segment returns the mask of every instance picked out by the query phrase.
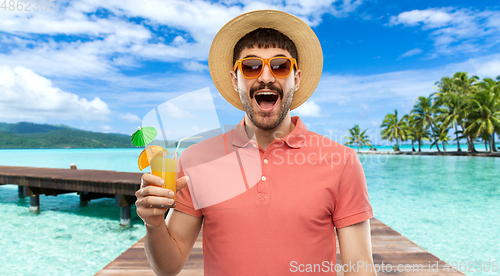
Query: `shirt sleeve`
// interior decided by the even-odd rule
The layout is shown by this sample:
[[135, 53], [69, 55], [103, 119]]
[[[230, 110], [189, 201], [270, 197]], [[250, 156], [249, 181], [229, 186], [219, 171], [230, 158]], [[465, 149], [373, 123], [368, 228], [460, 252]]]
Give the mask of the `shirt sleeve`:
[[[177, 192], [175, 197], [176, 205], [175, 210], [197, 217], [202, 217], [203, 215], [201, 209], [195, 210], [192, 200], [191, 194], [189, 188], [189, 184], [182, 189]], [[188, 148], [182, 152], [181, 156], [178, 161], [179, 171], [178, 176], [179, 178], [185, 175], [185, 173], [182, 167], [182, 161], [181, 163], [182, 158], [188, 158]]]
[[334, 212], [332, 216], [332, 220], [336, 228], [341, 228], [364, 221], [373, 217], [373, 212], [369, 200], [365, 175], [360, 161], [354, 150], [350, 149], [350, 152], [347, 154], [344, 168], [341, 177], [335, 201]]

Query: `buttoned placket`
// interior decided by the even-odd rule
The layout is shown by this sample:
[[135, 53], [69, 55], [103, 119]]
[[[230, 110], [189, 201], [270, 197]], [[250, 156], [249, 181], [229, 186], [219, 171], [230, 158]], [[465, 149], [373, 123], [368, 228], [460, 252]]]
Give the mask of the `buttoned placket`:
[[299, 128], [295, 128], [292, 131], [293, 135], [291, 137], [277, 138], [267, 147], [266, 151], [260, 148], [256, 140], [248, 139], [247, 135], [244, 128], [244, 118], [239, 124], [242, 128], [237, 131], [233, 137], [233, 141], [232, 144], [237, 147], [243, 148], [248, 147], [252, 147], [259, 150], [261, 165], [261, 170], [262, 174], [256, 185], [257, 185], [257, 203], [259, 204], [268, 202], [270, 197], [270, 190], [269, 186], [271, 185], [270, 181], [273, 181], [271, 173], [271, 170], [273, 166], [272, 161], [273, 159], [269, 157], [274, 150], [283, 147], [285, 151], [291, 149], [301, 148], [304, 144], [307, 133], [307, 128], [300, 122], [298, 118], [294, 121], [292, 116], [292, 121], [296, 127], [299, 126]]
[[271, 168], [272, 165], [268, 158], [269, 156], [275, 148], [275, 144], [273, 141], [264, 152], [258, 145], [255, 141], [253, 145], [259, 148], [259, 151], [263, 152], [261, 156], [262, 176], [258, 183], [258, 190], [257, 188], [258, 195], [257, 200], [259, 204], [264, 204], [268, 202], [270, 197], [269, 190], [270, 180], [273, 178], [270, 178]]

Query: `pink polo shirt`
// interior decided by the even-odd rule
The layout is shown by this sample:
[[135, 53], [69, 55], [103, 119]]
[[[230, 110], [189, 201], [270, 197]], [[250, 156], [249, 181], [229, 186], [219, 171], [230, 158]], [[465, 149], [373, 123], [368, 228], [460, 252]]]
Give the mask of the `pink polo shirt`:
[[[334, 227], [340, 228], [361, 222], [373, 217], [364, 174], [361, 163], [354, 150], [308, 130], [299, 117], [291, 117], [295, 127], [289, 135], [274, 140], [265, 151], [247, 137], [242, 120], [236, 129], [189, 147], [181, 155], [181, 175], [188, 174], [193, 182], [176, 194], [177, 210], [193, 216], [203, 217], [203, 246], [205, 275], [293, 275], [306, 270], [307, 264], [314, 269], [315, 275], [325, 273], [331, 275], [336, 261], [336, 245]], [[252, 155], [252, 147], [259, 153]]]

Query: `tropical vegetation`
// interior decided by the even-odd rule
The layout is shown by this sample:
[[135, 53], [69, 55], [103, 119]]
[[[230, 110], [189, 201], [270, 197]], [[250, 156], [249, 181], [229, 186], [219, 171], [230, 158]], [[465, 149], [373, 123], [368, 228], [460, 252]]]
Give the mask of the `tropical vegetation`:
[[[451, 77], [444, 77], [436, 83], [438, 89], [427, 97], [423, 96], [418, 97], [410, 113], [399, 118], [397, 112], [386, 115], [381, 125], [382, 129], [381, 133], [382, 139], [396, 142], [394, 149], [399, 152], [399, 142], [411, 140], [412, 150], [415, 151], [414, 142], [418, 142], [418, 151], [421, 151], [421, 142], [427, 140], [431, 142], [431, 148], [435, 146], [438, 151], [445, 151], [449, 141], [457, 141], [457, 151], [462, 151], [460, 141], [465, 139], [467, 143], [467, 151], [476, 153], [475, 143], [482, 142], [485, 146], [485, 150], [492, 152], [498, 151], [495, 142], [495, 135], [500, 135], [500, 75], [496, 79], [486, 78], [481, 80], [476, 76], [470, 76], [465, 72], [457, 72]], [[453, 138], [449, 136], [451, 131]]]
[[130, 136], [121, 134], [113, 134], [93, 132], [76, 129], [61, 125], [38, 124], [25, 122], [12, 124], [6, 123], [0, 123], [0, 149], [29, 148], [123, 148], [136, 147], [131, 144]]
[[355, 124], [353, 128], [349, 129], [349, 132], [350, 136], [343, 137], [349, 141], [343, 144], [348, 145], [353, 145], [357, 146], [357, 150], [359, 151], [359, 148], [365, 146], [369, 146], [370, 148], [372, 147], [371, 142], [368, 135], [366, 135], [366, 130], [365, 130], [361, 132], [358, 124]]
[[408, 128], [408, 115], [403, 116], [402, 118], [398, 118], [398, 113], [397, 108], [393, 114], [386, 115], [381, 126], [383, 128], [381, 132], [382, 139], [390, 141], [396, 141], [396, 145], [394, 147], [394, 151], [400, 151], [399, 145], [399, 141], [406, 141], [408, 138], [409, 129]]

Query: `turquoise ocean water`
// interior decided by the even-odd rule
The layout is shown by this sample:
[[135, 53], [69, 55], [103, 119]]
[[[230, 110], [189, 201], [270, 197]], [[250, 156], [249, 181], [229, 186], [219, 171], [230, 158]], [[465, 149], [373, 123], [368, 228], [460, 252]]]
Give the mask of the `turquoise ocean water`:
[[[370, 200], [377, 218], [433, 254], [448, 262], [496, 262], [500, 267], [500, 158], [440, 156], [416, 156], [360, 155], [367, 179]], [[93, 275], [145, 235], [144, 225], [133, 209], [132, 228], [119, 227], [119, 210], [112, 199], [100, 199], [91, 201], [87, 206], [80, 206], [77, 193], [56, 196], [40, 196], [41, 212], [37, 214], [29, 213], [29, 199], [18, 199], [16, 185], [1, 185], [0, 190], [0, 248], [4, 249], [0, 257], [0, 275]], [[70, 163], [75, 163], [79, 169], [97, 169], [138, 172], [137, 159], [141, 149], [41, 149], [37, 150], [0, 150], [0, 165], [69, 168]], [[467, 275], [490, 275], [490, 273], [465, 271]]]

